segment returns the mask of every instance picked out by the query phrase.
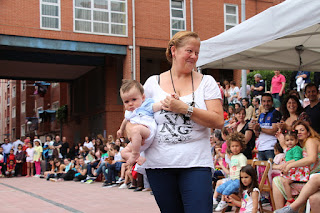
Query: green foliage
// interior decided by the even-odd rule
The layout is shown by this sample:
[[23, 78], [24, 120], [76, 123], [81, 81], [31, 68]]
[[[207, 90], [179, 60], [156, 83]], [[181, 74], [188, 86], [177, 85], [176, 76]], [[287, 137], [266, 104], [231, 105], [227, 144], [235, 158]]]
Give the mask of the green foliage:
[[61, 123], [63, 123], [67, 122], [68, 114], [68, 109], [67, 105], [64, 105], [60, 107], [57, 111], [56, 116], [57, 120]]
[[[268, 92], [269, 91], [270, 91], [272, 77], [274, 76], [274, 72], [269, 70], [255, 70], [252, 72], [248, 73], [247, 78], [247, 84], [250, 85], [254, 85], [255, 83], [254, 79], [254, 75], [258, 73], [262, 75], [262, 79], [265, 80]], [[289, 88], [290, 82], [289, 82], [291, 77], [292, 71], [280, 71], [281, 74], [285, 76], [286, 80], [286, 85], [285, 89], [288, 90], [287, 88]], [[311, 74], [310, 78], [313, 83], [313, 72], [311, 72]]]

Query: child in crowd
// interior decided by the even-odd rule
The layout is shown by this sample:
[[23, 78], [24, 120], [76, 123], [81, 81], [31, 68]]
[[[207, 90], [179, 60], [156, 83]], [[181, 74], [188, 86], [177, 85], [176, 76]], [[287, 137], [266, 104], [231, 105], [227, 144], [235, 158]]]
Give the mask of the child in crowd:
[[43, 149], [41, 145], [41, 141], [38, 139], [34, 139], [34, 152], [33, 159], [35, 166], [36, 171], [36, 175], [34, 176], [39, 177], [40, 177], [41, 173], [41, 164]]
[[279, 169], [280, 165], [284, 164], [285, 162], [285, 155], [281, 146], [280, 143], [276, 143], [274, 147], [274, 152], [275, 156], [273, 160], [273, 164], [272, 169], [271, 176], [272, 180], [273, 178], [280, 175], [281, 173]]
[[14, 150], [12, 149], [11, 148], [9, 156], [7, 158], [7, 164], [9, 164], [10, 160], [13, 160], [15, 165], [16, 161], [16, 159], [14, 154]]
[[8, 164], [7, 165], [6, 175], [8, 178], [14, 176], [15, 172], [15, 166], [16, 166], [14, 162], [14, 160], [10, 160]]
[[33, 177], [34, 169], [34, 163], [33, 159], [34, 153], [34, 149], [31, 142], [30, 142], [28, 143], [27, 144], [28, 148], [26, 150], [26, 154], [27, 170], [27, 176], [25, 177], [31, 177], [29, 176]]
[[121, 166], [123, 162], [120, 152], [120, 147], [117, 145], [115, 145], [109, 150], [114, 153], [110, 154], [115, 157], [114, 158], [111, 163], [112, 164], [107, 164], [108, 174], [107, 180], [108, 180], [107, 184], [113, 186], [111, 185], [116, 183], [116, 178], [115, 180], [116, 173], [117, 173], [121, 171]]
[[213, 181], [215, 182], [217, 181], [219, 176], [225, 176], [225, 175], [220, 165], [219, 164], [219, 159], [222, 159], [224, 166], [225, 167], [227, 167], [227, 162], [226, 164], [224, 156], [221, 152], [223, 142], [222, 141], [218, 141], [215, 146], [214, 149], [214, 163], [215, 169], [213, 175]]
[[[282, 174], [282, 180], [283, 184], [287, 197], [287, 204], [295, 202], [294, 201], [291, 191], [290, 184], [295, 181], [306, 182], [309, 180], [310, 172], [310, 170], [308, 166], [304, 166], [306, 167], [299, 167], [290, 169], [287, 174]], [[297, 161], [303, 158], [303, 154], [302, 149], [298, 144], [298, 140], [297, 133], [296, 131], [288, 131], [284, 133], [285, 144], [286, 148], [284, 152], [285, 154], [285, 159], [286, 163], [283, 165], [286, 165], [291, 162]]]
[[258, 212], [258, 203], [260, 199], [260, 192], [258, 188], [258, 184], [256, 172], [254, 168], [250, 165], [245, 165], [240, 171], [240, 190], [239, 194], [241, 197], [241, 201], [239, 201], [231, 195], [226, 197], [226, 200], [239, 207], [240, 207], [240, 212], [247, 213], [254, 213]]
[[127, 124], [127, 130], [130, 129], [127, 133], [131, 142], [122, 152], [122, 157], [127, 160], [127, 163], [132, 164], [136, 162], [139, 157], [141, 152], [147, 149], [150, 145], [156, 133], [157, 125], [153, 117], [154, 112], [161, 111], [162, 105], [160, 102], [156, 103], [151, 99], [145, 99], [144, 90], [143, 86], [138, 82], [134, 80], [124, 80], [120, 89], [120, 95], [122, 99], [124, 106], [126, 110], [125, 114], [125, 118], [122, 123], [120, 128], [117, 132], [117, 136], [122, 137]]
[[235, 108], [235, 111], [241, 107], [242, 106], [238, 103], [235, 103], [234, 110]]
[[[216, 191], [223, 196], [228, 196], [232, 194], [233, 193], [237, 192], [240, 186], [240, 169], [247, 164], [247, 158], [240, 152], [245, 149], [245, 138], [243, 134], [241, 133], [236, 132], [230, 134], [227, 140], [228, 146], [228, 148], [231, 152], [232, 153], [230, 169], [229, 174], [230, 172], [230, 180], [224, 183], [216, 188]], [[216, 211], [220, 211], [227, 207], [228, 205], [225, 201], [221, 200], [215, 210]]]
[[23, 148], [22, 144], [19, 144], [18, 147], [18, 149], [16, 153], [16, 171], [15, 169], [16, 173], [16, 176], [21, 176], [22, 174], [22, 170], [23, 164], [25, 160], [25, 152], [21, 149]]

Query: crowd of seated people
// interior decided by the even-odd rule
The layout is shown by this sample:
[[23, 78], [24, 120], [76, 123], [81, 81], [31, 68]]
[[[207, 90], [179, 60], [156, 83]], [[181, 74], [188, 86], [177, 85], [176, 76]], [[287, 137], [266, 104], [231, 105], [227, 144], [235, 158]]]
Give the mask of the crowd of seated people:
[[[137, 191], [152, 191], [148, 186], [146, 177], [134, 170], [135, 165], [129, 165], [121, 158], [121, 152], [129, 143], [128, 139], [118, 137], [115, 141], [110, 134], [106, 140], [100, 135], [96, 138], [85, 137], [84, 142], [77, 143], [72, 146], [67, 142], [66, 137], [62, 137], [62, 142], [57, 134], [52, 141], [52, 136], [48, 135], [44, 143], [36, 136], [32, 139], [29, 137], [18, 139], [12, 143], [6, 138], [0, 148], [0, 161], [1, 177], [40, 177], [52, 182], [69, 181], [82, 182], [88, 184], [101, 181], [103, 182], [102, 187], [118, 187], [122, 189], [128, 188]], [[5, 154], [7, 149], [9, 149], [9, 153]]]

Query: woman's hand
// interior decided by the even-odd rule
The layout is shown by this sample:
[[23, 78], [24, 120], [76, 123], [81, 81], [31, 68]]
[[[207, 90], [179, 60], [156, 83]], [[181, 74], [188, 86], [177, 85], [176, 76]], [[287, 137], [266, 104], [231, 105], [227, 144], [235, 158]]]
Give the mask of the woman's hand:
[[286, 164], [286, 165], [282, 171], [283, 174], [287, 174], [291, 168], [290, 164]]
[[177, 113], [186, 114], [188, 109], [188, 104], [187, 104], [180, 100], [177, 100], [172, 94], [171, 96], [167, 96], [164, 100], [161, 101], [163, 111], [164, 110], [169, 111]]

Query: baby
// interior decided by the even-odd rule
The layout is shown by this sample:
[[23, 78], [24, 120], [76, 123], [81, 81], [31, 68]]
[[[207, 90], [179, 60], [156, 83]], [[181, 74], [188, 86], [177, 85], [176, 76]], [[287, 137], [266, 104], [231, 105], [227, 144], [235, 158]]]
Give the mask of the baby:
[[120, 89], [120, 95], [122, 99], [125, 109], [125, 118], [122, 123], [120, 128], [117, 132], [117, 137], [122, 137], [125, 129], [127, 130], [128, 138], [131, 142], [126, 148], [121, 151], [122, 158], [128, 161], [126, 162], [131, 165], [135, 163], [140, 156], [140, 152], [146, 150], [151, 144], [156, 133], [157, 125], [153, 117], [154, 113], [162, 109], [162, 104], [159, 102], [154, 104], [154, 100], [149, 98], [145, 100], [144, 90], [143, 86], [138, 82], [134, 80], [123, 80], [122, 85]]

